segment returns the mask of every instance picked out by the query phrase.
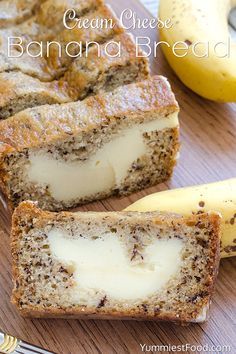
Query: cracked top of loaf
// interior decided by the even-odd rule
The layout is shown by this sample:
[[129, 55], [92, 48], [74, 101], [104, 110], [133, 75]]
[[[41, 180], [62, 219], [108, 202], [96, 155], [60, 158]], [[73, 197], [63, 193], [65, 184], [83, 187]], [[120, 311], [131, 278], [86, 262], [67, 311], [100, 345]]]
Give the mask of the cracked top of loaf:
[[136, 117], [142, 115], [144, 121], [152, 120], [152, 114], [158, 114], [162, 117], [178, 111], [179, 109], [178, 104], [166, 78], [159, 76], [155, 76], [150, 79], [140, 82], [120, 87], [112, 92], [97, 95], [88, 98], [82, 101], [64, 104], [46, 105], [25, 110], [6, 120], [1, 122], [0, 135], [0, 157], [4, 157], [6, 154], [30, 148], [38, 148], [52, 144], [56, 141], [63, 141], [81, 132], [91, 131], [91, 129], [98, 129], [102, 126], [112, 123], [115, 124], [120, 120], [128, 117], [132, 122], [136, 122]]

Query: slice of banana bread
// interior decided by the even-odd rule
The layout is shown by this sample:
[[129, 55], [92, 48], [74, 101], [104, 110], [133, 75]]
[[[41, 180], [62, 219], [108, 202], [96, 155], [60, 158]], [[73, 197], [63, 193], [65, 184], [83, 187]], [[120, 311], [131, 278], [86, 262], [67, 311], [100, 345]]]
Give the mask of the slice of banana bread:
[[12, 207], [17, 206], [20, 201], [27, 200], [39, 201], [40, 207], [51, 210], [59, 210], [77, 206], [82, 203], [107, 197], [115, 194], [124, 195], [164, 181], [172, 175], [179, 147], [178, 106], [167, 80], [162, 77], [156, 76], [141, 82], [120, 87], [112, 92], [90, 97], [82, 101], [58, 105], [46, 105], [25, 110], [0, 123], [0, 184]]
[[180, 216], [170, 214], [127, 212], [107, 212], [51, 213], [40, 210], [32, 202], [23, 202], [14, 212], [11, 242], [13, 261], [13, 275], [14, 287], [12, 300], [22, 315], [29, 317], [52, 317], [81, 318], [169, 320], [181, 323], [188, 322], [205, 322], [218, 268], [219, 258], [219, 234], [220, 216], [216, 213], [207, 213], [184, 218]]
[[[69, 68], [64, 76], [58, 81], [44, 82], [18, 71], [14, 72], [6, 72], [0, 73], [0, 119], [5, 119], [27, 108], [48, 104], [69, 102], [84, 98], [89, 95], [98, 93], [102, 91], [110, 91], [122, 85], [143, 80], [149, 78], [149, 73], [148, 60], [141, 55], [141, 51], [139, 51], [139, 56], [136, 56], [136, 47], [131, 35], [124, 33], [98, 46], [90, 47], [87, 54], [75, 60]], [[120, 44], [120, 56], [114, 56], [117, 52], [117, 46], [116, 42]]]

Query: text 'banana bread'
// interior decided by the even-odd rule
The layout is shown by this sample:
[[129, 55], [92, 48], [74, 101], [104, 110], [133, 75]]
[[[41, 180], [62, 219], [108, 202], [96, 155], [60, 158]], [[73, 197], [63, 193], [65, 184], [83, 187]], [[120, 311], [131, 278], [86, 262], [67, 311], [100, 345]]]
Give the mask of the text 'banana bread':
[[22, 315], [30, 317], [42, 317], [135, 319], [170, 320], [178, 322], [205, 322], [219, 262], [219, 234], [220, 216], [214, 212], [186, 217], [171, 214], [127, 212], [85, 212], [73, 213], [65, 212], [55, 213], [42, 211], [31, 202], [23, 202], [16, 210], [13, 216], [12, 243], [14, 288], [12, 300]]

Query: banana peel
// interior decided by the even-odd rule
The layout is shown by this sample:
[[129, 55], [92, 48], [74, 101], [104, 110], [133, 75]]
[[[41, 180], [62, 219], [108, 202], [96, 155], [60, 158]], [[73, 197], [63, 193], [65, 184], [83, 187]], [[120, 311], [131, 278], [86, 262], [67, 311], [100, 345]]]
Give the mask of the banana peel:
[[132, 204], [124, 210], [131, 211], [138, 211], [140, 212], [160, 210], [159, 211], [173, 212], [187, 216], [193, 213], [206, 212], [213, 210], [221, 213], [222, 219], [221, 258], [225, 257], [236, 256], [236, 178], [214, 183], [196, 186], [165, 191], [152, 194], [145, 197]]
[[[230, 38], [230, 34], [228, 26], [228, 18], [230, 11], [236, 4], [236, 0], [207, 0], [203, 1], [189, 0], [161, 0], [159, 10], [159, 18], [163, 21], [171, 19], [172, 28], [160, 28], [160, 40], [166, 43], [162, 45], [162, 49], [167, 60], [177, 75], [185, 85], [201, 96], [214, 101], [223, 102], [236, 102], [236, 43]], [[188, 48], [187, 55], [183, 56], [187, 51], [179, 47]], [[173, 53], [173, 46], [177, 43], [175, 50]]]

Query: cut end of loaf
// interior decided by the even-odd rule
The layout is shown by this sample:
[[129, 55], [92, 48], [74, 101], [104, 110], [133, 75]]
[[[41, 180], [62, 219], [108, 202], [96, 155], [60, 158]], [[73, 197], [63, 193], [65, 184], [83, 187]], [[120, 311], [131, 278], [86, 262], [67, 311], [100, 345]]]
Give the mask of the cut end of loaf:
[[179, 322], [204, 322], [212, 293], [219, 260], [219, 232], [220, 216], [214, 212], [185, 218], [173, 214], [125, 212], [95, 213], [51, 213], [40, 210], [33, 203], [24, 202], [16, 209], [13, 218], [12, 242], [14, 287], [12, 300], [22, 315], [34, 317], [121, 318], [168, 320]]

